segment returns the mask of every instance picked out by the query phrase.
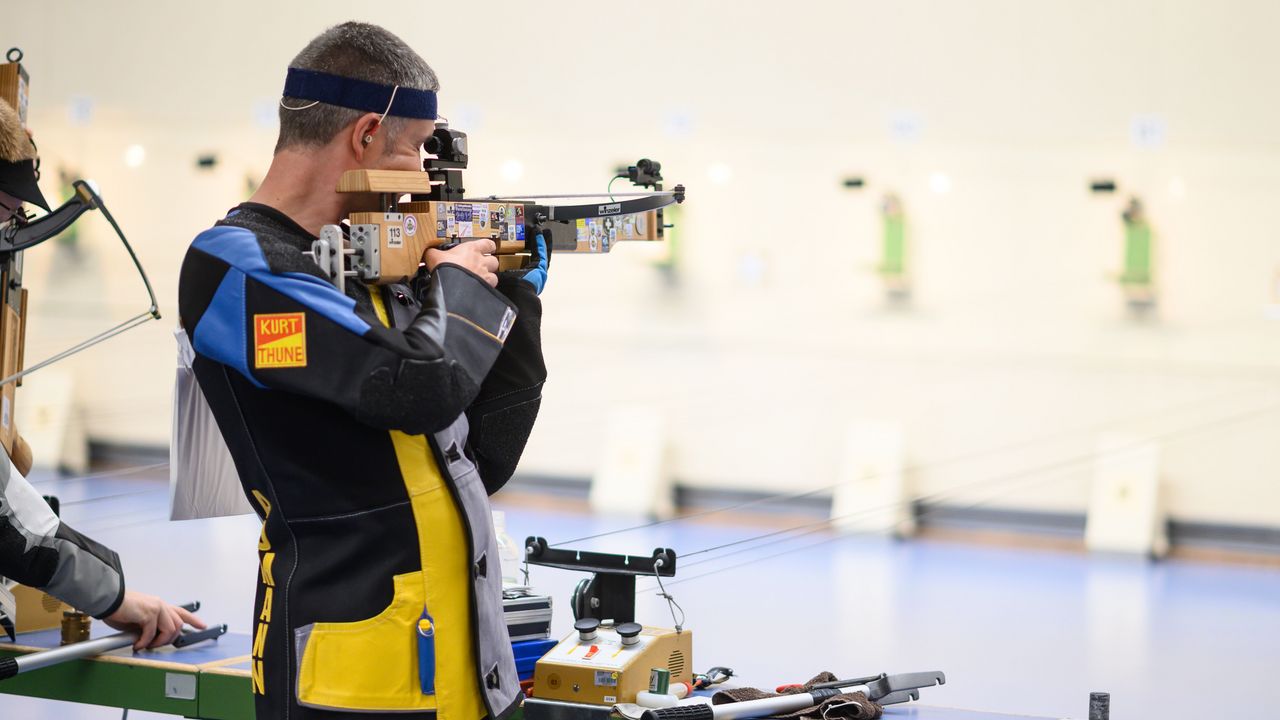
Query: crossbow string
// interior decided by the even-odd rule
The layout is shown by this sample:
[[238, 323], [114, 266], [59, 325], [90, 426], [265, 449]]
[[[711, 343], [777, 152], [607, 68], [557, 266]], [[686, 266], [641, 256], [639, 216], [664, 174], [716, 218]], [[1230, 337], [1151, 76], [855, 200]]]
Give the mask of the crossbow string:
[[91, 182], [77, 179], [73, 185], [75, 192], [72, 198], [49, 214], [33, 220], [22, 219], [0, 230], [0, 256], [28, 249], [56, 236], [66, 229], [88, 210], [99, 210], [111, 226], [129, 255], [148, 293], [150, 304], [148, 309], [110, 328], [50, 357], [0, 380], [0, 388], [35, 371], [60, 361], [154, 319], [159, 320], [161, 316], [151, 283], [134, 250]]

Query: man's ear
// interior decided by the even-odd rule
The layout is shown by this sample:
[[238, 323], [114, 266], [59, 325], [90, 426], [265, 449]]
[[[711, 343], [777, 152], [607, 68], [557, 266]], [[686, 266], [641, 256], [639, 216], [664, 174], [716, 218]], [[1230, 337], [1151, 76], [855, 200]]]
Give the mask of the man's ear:
[[351, 148], [355, 156], [357, 162], [362, 162], [366, 153], [379, 138], [379, 122], [380, 114], [370, 112], [359, 117], [352, 126], [350, 137]]

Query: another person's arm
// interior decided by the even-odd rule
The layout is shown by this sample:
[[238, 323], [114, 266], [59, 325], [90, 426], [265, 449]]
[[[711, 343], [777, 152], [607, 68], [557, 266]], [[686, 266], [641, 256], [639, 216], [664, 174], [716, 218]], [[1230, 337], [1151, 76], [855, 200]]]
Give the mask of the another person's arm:
[[6, 456], [0, 451], [0, 575], [45, 592], [77, 609], [119, 629], [138, 629], [141, 634], [135, 648], [154, 647], [171, 642], [180, 630], [184, 620], [201, 629], [205, 626], [193, 615], [153, 597], [126, 590], [119, 557], [114, 551], [81, 534], [59, 519], [40, 494], [20, 475]]

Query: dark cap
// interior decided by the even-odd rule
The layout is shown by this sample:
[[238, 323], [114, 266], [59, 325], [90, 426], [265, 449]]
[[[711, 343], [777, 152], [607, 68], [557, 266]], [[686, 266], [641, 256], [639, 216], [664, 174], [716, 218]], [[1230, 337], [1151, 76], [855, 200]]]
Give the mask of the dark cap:
[[38, 186], [36, 180], [36, 173], [34, 161], [29, 159], [17, 162], [8, 162], [0, 161], [0, 191], [26, 202], [36, 205], [47, 211], [51, 209]]
[[50, 211], [49, 206], [37, 184], [37, 153], [33, 142], [22, 124], [18, 114], [7, 102], [0, 100], [0, 191]]

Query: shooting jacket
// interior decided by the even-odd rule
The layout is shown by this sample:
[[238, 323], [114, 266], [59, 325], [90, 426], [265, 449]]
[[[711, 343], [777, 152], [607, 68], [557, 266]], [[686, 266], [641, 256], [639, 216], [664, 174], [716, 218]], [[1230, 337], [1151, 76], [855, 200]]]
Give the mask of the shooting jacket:
[[76, 531], [61, 521], [41, 495], [26, 480], [0, 448], [0, 576], [43, 591], [98, 619], [114, 614], [124, 599], [125, 585], [119, 557], [115, 552]]
[[258, 717], [332, 717], [326, 712], [438, 714], [440, 720], [501, 719], [516, 707], [520, 691], [503, 613], [498, 552], [488, 499], [512, 474], [535, 418], [545, 373], [540, 346], [540, 304], [530, 285], [504, 276], [497, 291], [458, 265], [444, 265], [411, 287], [348, 284], [346, 296], [323, 278], [304, 254], [313, 238], [280, 212], [247, 202], [193, 241], [180, 272], [180, 317], [196, 352], [193, 369], [233, 458], [247, 497], [263, 520], [252, 667]]

